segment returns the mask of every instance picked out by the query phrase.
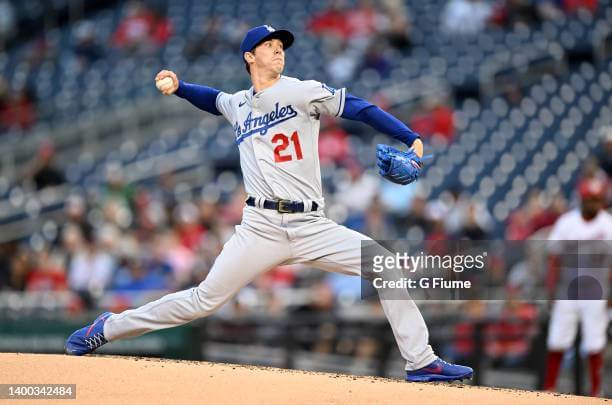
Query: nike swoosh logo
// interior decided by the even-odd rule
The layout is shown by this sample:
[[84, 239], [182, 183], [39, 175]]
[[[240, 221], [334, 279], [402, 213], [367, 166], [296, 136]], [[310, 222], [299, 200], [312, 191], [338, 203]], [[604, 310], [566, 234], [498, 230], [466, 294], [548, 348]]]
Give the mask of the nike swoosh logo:
[[240, 108], [241, 107], [245, 104], [246, 104], [247, 101], [246, 100], [244, 101], [240, 103], [239, 103], [238, 107]]
[[427, 372], [434, 373], [441, 373], [443, 369], [444, 368], [440, 365], [437, 365], [433, 367], [424, 368], [423, 370]]
[[98, 318], [89, 328], [87, 331], [85, 336], [89, 336], [89, 335], [94, 327], [101, 321], [102, 321], [109, 317], [110, 315], [107, 314], [106, 316]]

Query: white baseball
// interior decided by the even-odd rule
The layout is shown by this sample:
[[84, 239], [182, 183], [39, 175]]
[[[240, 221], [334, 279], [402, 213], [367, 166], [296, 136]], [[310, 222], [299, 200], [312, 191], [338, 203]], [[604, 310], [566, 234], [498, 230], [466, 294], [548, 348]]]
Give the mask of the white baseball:
[[168, 76], [156, 81], [156, 87], [161, 91], [165, 91], [170, 90], [173, 86], [174, 85], [173, 81], [171, 77]]

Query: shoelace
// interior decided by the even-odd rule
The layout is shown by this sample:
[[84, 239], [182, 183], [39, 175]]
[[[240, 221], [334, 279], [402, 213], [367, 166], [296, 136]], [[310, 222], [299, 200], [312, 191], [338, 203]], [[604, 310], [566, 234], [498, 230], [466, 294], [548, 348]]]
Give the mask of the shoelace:
[[92, 335], [88, 338], [84, 339], [88, 347], [92, 350], [97, 348], [106, 343], [107, 343], [107, 341], [103, 335], [102, 333], [97, 333]]

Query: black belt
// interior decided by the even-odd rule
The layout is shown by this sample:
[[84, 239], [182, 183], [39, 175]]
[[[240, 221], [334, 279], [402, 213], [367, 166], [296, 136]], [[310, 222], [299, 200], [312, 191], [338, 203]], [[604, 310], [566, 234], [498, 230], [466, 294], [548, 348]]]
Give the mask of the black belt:
[[[280, 213], [292, 213], [305, 212], [304, 202], [285, 200], [264, 200], [263, 208], [277, 211]], [[246, 201], [246, 204], [253, 207], [256, 207], [255, 198], [251, 196], [249, 196]], [[318, 211], [318, 204], [313, 201], [311, 211]]]

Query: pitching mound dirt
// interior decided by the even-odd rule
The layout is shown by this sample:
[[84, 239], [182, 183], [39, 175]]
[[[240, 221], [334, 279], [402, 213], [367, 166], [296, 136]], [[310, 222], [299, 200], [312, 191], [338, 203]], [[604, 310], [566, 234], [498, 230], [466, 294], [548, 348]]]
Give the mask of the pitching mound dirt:
[[484, 388], [458, 384], [434, 384], [412, 383], [382, 378], [362, 377], [246, 366], [217, 364], [213, 363], [107, 356], [77, 357], [54, 355], [0, 353], [0, 383], [31, 384], [76, 384], [77, 402], [90, 404], [187, 403], [224, 404], [320, 404], [397, 404], [402, 403], [457, 404], [585, 404], [599, 401], [592, 398], [513, 390]]

